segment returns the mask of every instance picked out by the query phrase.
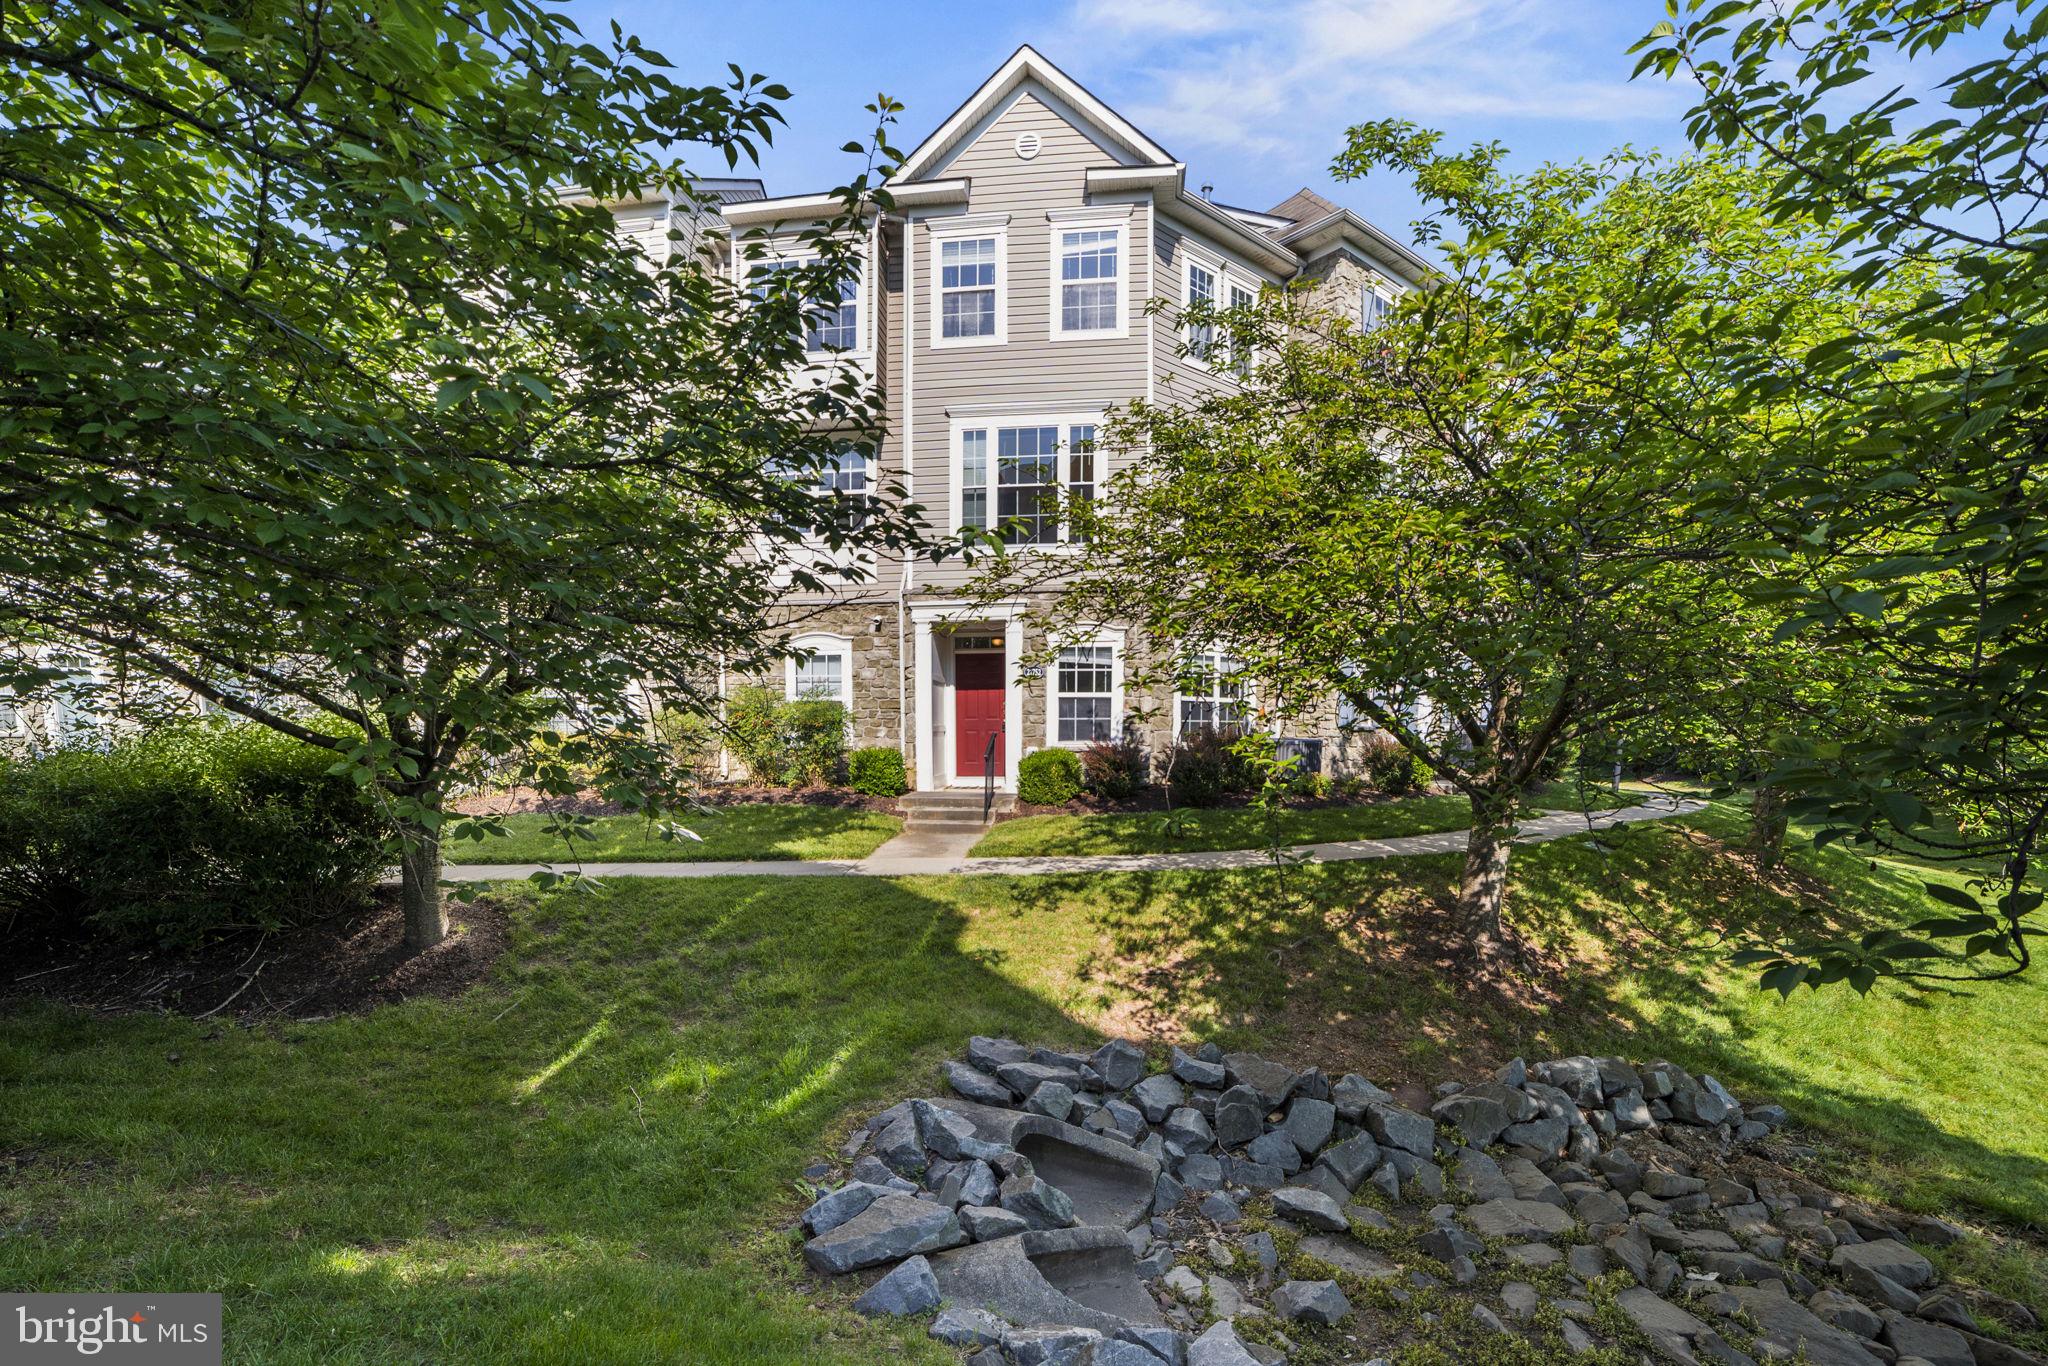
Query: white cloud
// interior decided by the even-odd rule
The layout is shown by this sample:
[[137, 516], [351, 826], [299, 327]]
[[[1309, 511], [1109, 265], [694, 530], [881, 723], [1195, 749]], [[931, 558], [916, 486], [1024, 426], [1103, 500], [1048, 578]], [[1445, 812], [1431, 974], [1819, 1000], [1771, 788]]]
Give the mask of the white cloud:
[[1309, 165], [1326, 163], [1344, 126], [1397, 115], [1430, 125], [1508, 118], [1618, 125], [1667, 116], [1683, 105], [1676, 92], [1661, 83], [1630, 83], [1624, 48], [1637, 34], [1590, 6], [1531, 0], [1073, 0], [1066, 28], [1051, 50], [1087, 54], [1077, 71], [1116, 74], [1115, 84], [1143, 93], [1117, 101], [1124, 113], [1173, 148], [1186, 144]]

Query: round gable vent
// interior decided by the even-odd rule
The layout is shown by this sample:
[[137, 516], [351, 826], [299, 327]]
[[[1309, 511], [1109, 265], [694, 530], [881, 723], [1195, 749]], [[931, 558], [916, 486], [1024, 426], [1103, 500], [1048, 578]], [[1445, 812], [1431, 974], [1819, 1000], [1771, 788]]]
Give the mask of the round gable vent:
[[1027, 161], [1036, 157], [1042, 149], [1042, 138], [1037, 132], [1025, 132], [1018, 135], [1015, 141], [1015, 152], [1019, 158]]

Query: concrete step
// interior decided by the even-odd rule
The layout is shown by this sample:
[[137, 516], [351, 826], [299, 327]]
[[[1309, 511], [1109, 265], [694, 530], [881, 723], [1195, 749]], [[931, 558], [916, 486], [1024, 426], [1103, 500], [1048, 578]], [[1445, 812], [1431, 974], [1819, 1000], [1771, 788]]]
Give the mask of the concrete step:
[[[910, 793], [898, 800], [904, 812], [906, 829], [941, 829], [984, 828], [991, 821], [984, 818], [985, 794], [979, 791], [964, 789], [960, 790]], [[1017, 808], [1014, 794], [998, 792], [987, 805], [988, 817], [1011, 814]]]

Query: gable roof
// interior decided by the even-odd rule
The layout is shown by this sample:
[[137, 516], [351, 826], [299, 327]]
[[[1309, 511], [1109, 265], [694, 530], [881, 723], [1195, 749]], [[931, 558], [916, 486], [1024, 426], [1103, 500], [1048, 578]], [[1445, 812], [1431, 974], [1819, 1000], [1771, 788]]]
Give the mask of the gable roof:
[[1266, 212], [1271, 216], [1285, 219], [1294, 224], [1320, 219], [1341, 211], [1339, 206], [1305, 186]]
[[1135, 164], [1173, 165], [1172, 155], [1030, 46], [1024, 44], [933, 132], [908, 153], [891, 178], [892, 183], [909, 182], [930, 174], [987, 117], [1026, 82], [1037, 82], [1085, 120], [1102, 141], [1126, 153]]

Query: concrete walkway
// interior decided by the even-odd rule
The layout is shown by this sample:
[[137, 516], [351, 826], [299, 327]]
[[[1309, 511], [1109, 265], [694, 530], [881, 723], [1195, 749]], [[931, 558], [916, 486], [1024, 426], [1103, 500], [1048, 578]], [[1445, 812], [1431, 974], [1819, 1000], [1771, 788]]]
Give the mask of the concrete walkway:
[[[579, 866], [585, 876], [691, 878], [743, 875], [791, 877], [953, 875], [1029, 875], [1253, 868], [1271, 863], [1269, 850], [1251, 849], [1120, 855], [968, 858], [966, 852], [979, 837], [980, 831], [901, 834], [863, 860], [695, 862], [586, 862]], [[1545, 842], [1619, 825], [1661, 819], [1705, 810], [1705, 801], [1657, 796], [1634, 806], [1596, 813], [1550, 813], [1522, 822], [1516, 843]], [[1332, 862], [1462, 852], [1468, 832], [1462, 830], [1370, 840], [1343, 841], [1294, 847], [1289, 853], [1311, 861]], [[573, 865], [520, 864], [444, 864], [443, 880], [469, 882], [524, 878], [544, 869]]]

